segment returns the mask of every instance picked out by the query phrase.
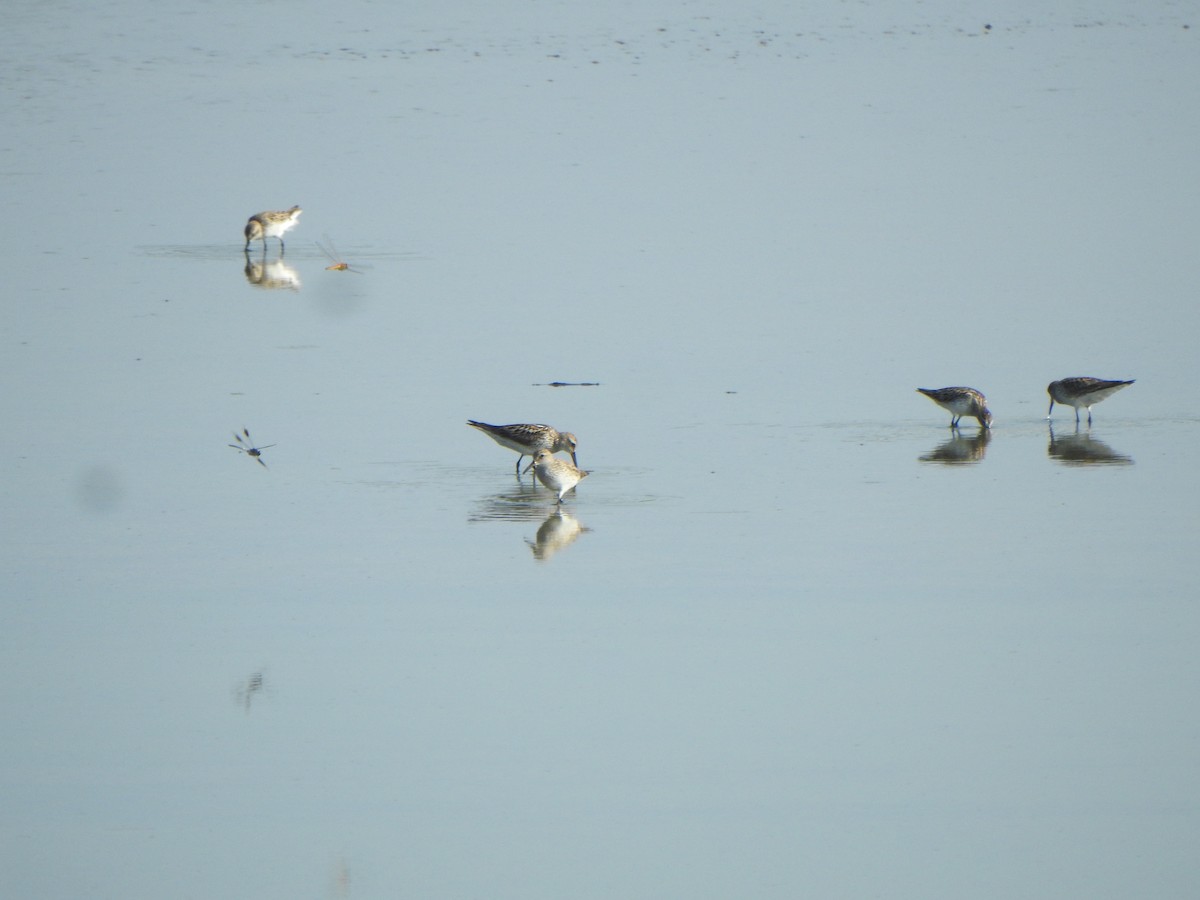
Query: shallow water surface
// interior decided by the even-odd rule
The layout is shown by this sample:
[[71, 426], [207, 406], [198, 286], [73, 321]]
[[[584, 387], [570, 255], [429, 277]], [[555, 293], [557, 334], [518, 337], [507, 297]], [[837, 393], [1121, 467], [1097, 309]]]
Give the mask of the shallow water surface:
[[[78, 896], [415, 897], [1191, 897], [1200, 799], [1192, 699], [1199, 684], [1195, 490], [1200, 419], [1179, 407], [1178, 386], [1198, 379], [1192, 245], [1197, 223], [1195, 30], [1174, 4], [1101, 4], [1084, 17], [1031, 4], [985, 23], [952, 3], [793, 6], [465, 4], [419, 10], [367, 4], [236, 4], [215, 0], [186, 9], [25, 4], [4, 34], [6, 235], [5, 486], [0, 862], [14, 896]], [[577, 434], [584, 479], [562, 505], [466, 420], [549, 423]], [[1046, 420], [1048, 382], [1071, 375], [1137, 379], [1077, 427], [1069, 407]], [[961, 427], [914, 389], [964, 384], [987, 393], [995, 428]], [[246, 216], [299, 203], [305, 213], [285, 241], [242, 250]], [[327, 270], [326, 235], [356, 272]]]

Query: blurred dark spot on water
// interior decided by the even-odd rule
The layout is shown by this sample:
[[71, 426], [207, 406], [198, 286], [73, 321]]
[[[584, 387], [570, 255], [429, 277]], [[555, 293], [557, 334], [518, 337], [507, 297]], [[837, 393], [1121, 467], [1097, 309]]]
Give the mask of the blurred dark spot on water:
[[79, 506], [86, 511], [99, 514], [107, 514], [118, 508], [123, 502], [126, 492], [124, 481], [115, 467], [104, 464], [97, 464], [85, 469], [78, 474], [73, 487], [74, 498]]

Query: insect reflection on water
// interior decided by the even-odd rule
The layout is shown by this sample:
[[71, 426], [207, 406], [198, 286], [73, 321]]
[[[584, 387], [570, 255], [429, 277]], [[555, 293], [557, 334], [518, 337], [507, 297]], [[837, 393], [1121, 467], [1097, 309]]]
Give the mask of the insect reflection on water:
[[251, 707], [256, 695], [262, 694], [266, 690], [264, 670], [259, 669], [254, 672], [243, 682], [236, 687], [235, 694], [236, 702], [244, 708], [247, 715], [251, 711]]
[[343, 260], [334, 243], [328, 234], [323, 235], [324, 243], [317, 241], [317, 245], [322, 252], [330, 261], [332, 265], [326, 266], [326, 270], [343, 271], [349, 271], [358, 274], [364, 274], [361, 270], [353, 268]]

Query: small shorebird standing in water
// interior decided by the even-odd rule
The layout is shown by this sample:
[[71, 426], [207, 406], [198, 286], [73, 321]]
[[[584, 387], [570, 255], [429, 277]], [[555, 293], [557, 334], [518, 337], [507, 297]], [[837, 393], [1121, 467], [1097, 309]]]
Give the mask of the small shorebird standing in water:
[[281, 255], [285, 252], [283, 236], [286, 232], [296, 225], [302, 211], [299, 206], [294, 206], [287, 211], [265, 211], [252, 215], [245, 226], [244, 233], [246, 239], [245, 252], [249, 251], [250, 245], [253, 240], [262, 240], [264, 253], [266, 249], [266, 238], [271, 237], [279, 238]]
[[558, 494], [557, 504], [562, 504], [564, 494], [590, 473], [582, 470], [562, 459], [556, 458], [549, 449], [539, 449], [528, 468], [532, 468], [538, 480], [545, 486]]
[[467, 424], [488, 435], [499, 444], [520, 454], [516, 464], [516, 474], [520, 474], [520, 462], [526, 455], [533, 456], [544, 449], [552, 453], [563, 451], [569, 452], [573, 463], [577, 464], [576, 452], [577, 441], [574, 435], [568, 432], [560, 432], [550, 426], [542, 424], [526, 424], [492, 425], [468, 419]]
[[982, 428], [990, 429], [993, 418], [986, 405], [986, 398], [977, 390], [967, 387], [948, 387], [940, 389], [916, 389], [952, 414], [951, 428], [958, 428], [960, 419], [964, 416], [971, 416], [976, 418]]
[[1055, 381], [1048, 386], [1047, 391], [1051, 398], [1047, 419], [1050, 418], [1055, 403], [1075, 407], [1075, 421], [1079, 424], [1079, 407], [1087, 408], [1088, 415], [1088, 426], [1092, 424], [1091, 407], [1124, 387], [1134, 383], [1134, 380], [1106, 380], [1089, 377], [1072, 377]]

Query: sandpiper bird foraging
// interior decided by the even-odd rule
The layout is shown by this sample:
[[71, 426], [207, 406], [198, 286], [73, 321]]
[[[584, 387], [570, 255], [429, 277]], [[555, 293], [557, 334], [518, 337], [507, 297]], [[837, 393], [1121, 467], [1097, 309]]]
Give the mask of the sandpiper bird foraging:
[[574, 465], [554, 456], [550, 449], [539, 449], [529, 467], [533, 469], [538, 480], [545, 486], [558, 494], [557, 504], [562, 504], [564, 494], [578, 484], [589, 472], [581, 470]]
[[1089, 427], [1092, 422], [1091, 407], [1124, 387], [1134, 383], [1134, 380], [1106, 380], [1090, 377], [1072, 377], [1052, 382], [1046, 389], [1051, 398], [1047, 419], [1050, 418], [1055, 402], [1074, 407], [1076, 423], [1079, 423], [1079, 407], [1087, 408]]
[[951, 428], [957, 428], [960, 420], [963, 416], [974, 416], [982, 428], [990, 428], [993, 420], [992, 414], [986, 405], [986, 398], [977, 390], [967, 387], [948, 387], [939, 389], [916, 389], [952, 414]]
[[266, 249], [266, 238], [271, 237], [279, 238], [281, 256], [285, 251], [283, 236], [286, 232], [296, 225], [302, 212], [300, 206], [294, 206], [286, 211], [265, 211], [252, 215], [245, 226], [244, 233], [246, 240], [245, 251], [249, 251], [250, 243], [255, 240], [262, 240], [264, 253]]
[[524, 456], [533, 456], [544, 449], [552, 453], [563, 451], [569, 452], [573, 463], [577, 464], [576, 453], [577, 441], [574, 435], [568, 432], [560, 432], [550, 426], [542, 424], [526, 424], [492, 425], [468, 419], [467, 424], [485, 433], [499, 444], [520, 454], [516, 464], [516, 473], [520, 475], [520, 463]]

